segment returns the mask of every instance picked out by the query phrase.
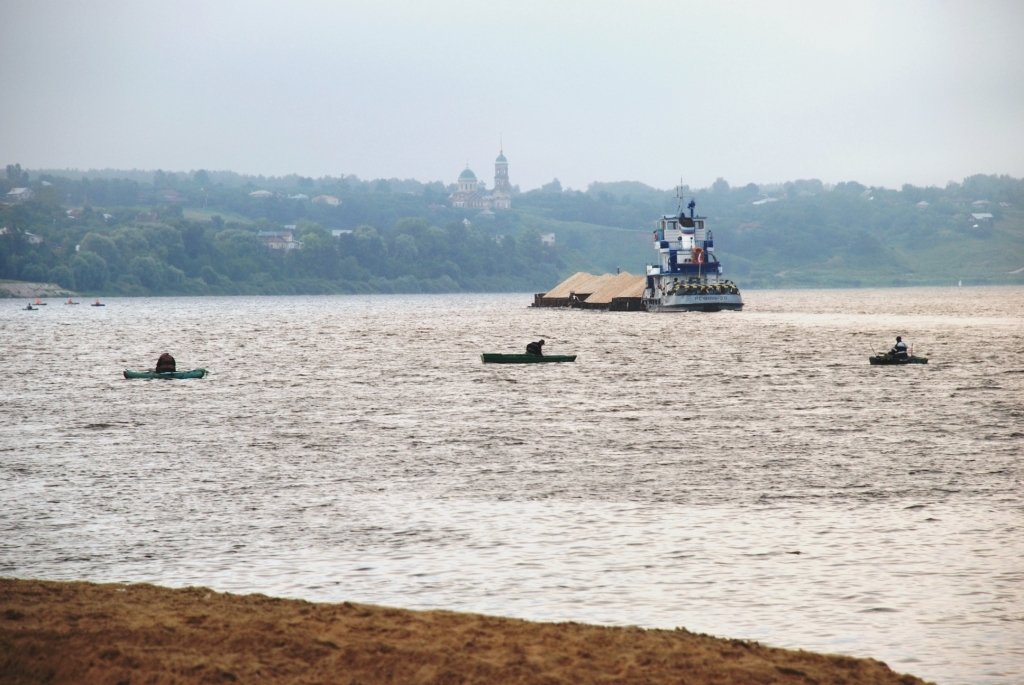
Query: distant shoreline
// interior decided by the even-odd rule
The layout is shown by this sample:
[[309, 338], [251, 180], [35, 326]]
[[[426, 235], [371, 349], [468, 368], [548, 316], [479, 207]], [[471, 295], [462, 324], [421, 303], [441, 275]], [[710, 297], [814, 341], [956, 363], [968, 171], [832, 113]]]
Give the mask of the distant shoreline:
[[[532, 298], [535, 293], [527, 291], [518, 292], [502, 291], [458, 291], [453, 293], [418, 292], [414, 293], [384, 292], [289, 294], [263, 294], [259, 293], [205, 294], [165, 293], [146, 295], [119, 294], [114, 292], [102, 293], [100, 297], [135, 297], [139, 298], [178, 297], [310, 297], [340, 295], [344, 296], [391, 295], [435, 295], [450, 294], [473, 295], [487, 294], [500, 295], [512, 295], [523, 294]], [[16, 299], [86, 297], [75, 291], [66, 289], [54, 283], [45, 283], [11, 280], [0, 280], [0, 299]], [[756, 287], [745, 287], [744, 292], [775, 291], [856, 290], [878, 290], [897, 289], [901, 290], [939, 288], [958, 289], [957, 284], [938, 285], [866, 286], [838, 286], [776, 287], [772, 288]], [[983, 284], [964, 284], [960, 289], [975, 288], [1022, 288], [1022, 284], [1008, 283], [985, 283]]]
[[45, 283], [11, 280], [0, 280], [0, 297], [15, 299], [53, 297], [78, 297], [77, 293], [66, 289], [54, 283]]
[[274, 684], [320, 682], [422, 685], [429, 683], [541, 684], [614, 683], [624, 685], [722, 685], [738, 683], [804, 684], [814, 682], [854, 685], [928, 685], [912, 675], [899, 675], [877, 660], [766, 647], [756, 642], [716, 638], [687, 631], [595, 626], [577, 623], [545, 623], [446, 611], [416, 611], [352, 603], [322, 604], [259, 595], [235, 595], [198, 587], [173, 589], [144, 584], [105, 584], [0, 578], [0, 653], [5, 682], [14, 685], [42, 683], [86, 685], [119, 682], [257, 682]]

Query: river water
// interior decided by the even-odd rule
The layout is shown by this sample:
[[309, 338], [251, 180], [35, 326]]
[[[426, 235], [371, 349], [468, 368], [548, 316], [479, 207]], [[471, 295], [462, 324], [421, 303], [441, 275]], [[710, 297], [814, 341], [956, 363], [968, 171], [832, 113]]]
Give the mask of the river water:
[[[0, 304], [0, 407], [0, 576], [209, 586], [222, 591], [487, 613], [531, 619], [685, 629], [779, 646], [870, 657], [944, 685], [1024, 683], [1024, 288], [952, 289], [747, 291], [745, 311], [708, 314], [644, 314], [532, 309], [530, 295], [371, 296], [108, 299], [105, 307], [67, 306], [57, 299], [31, 313], [20, 300]], [[483, 365], [480, 352], [512, 352], [543, 336], [547, 353], [577, 353], [575, 364]], [[123, 380], [122, 368], [149, 368], [166, 349], [182, 368], [206, 367], [208, 378], [184, 381]], [[869, 367], [867, 356], [890, 345], [901, 333], [928, 365]]]

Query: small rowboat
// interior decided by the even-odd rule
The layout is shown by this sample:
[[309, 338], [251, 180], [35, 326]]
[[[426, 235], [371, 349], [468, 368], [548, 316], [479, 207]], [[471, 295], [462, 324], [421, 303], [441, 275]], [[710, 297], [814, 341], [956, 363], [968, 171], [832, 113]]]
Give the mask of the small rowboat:
[[545, 355], [523, 354], [481, 353], [482, 363], [520, 364], [529, 363], [572, 362], [576, 360], [577, 355]]
[[123, 372], [124, 378], [129, 379], [180, 379], [203, 378], [207, 373], [206, 369], [201, 368], [185, 371], [163, 372], [159, 373], [151, 370], [141, 371], [137, 371], [125, 369]]
[[911, 356], [904, 358], [898, 358], [893, 355], [887, 353], [868, 357], [870, 365], [892, 365], [915, 364], [928, 364], [928, 358], [924, 357]]

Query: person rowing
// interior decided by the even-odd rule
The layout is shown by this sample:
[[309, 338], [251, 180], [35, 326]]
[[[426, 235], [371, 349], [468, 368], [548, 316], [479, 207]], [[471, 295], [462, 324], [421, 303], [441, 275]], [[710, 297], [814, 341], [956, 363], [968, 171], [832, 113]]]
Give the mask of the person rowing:
[[526, 347], [526, 353], [535, 355], [542, 356], [543, 354], [542, 348], [545, 343], [544, 339], [540, 339], [539, 341], [533, 342], [528, 343]]
[[155, 370], [158, 373], [176, 372], [176, 363], [173, 357], [169, 353], [163, 352], [159, 358]]
[[899, 360], [905, 360], [909, 358], [907, 344], [903, 341], [901, 336], [897, 336], [895, 344], [889, 353]]

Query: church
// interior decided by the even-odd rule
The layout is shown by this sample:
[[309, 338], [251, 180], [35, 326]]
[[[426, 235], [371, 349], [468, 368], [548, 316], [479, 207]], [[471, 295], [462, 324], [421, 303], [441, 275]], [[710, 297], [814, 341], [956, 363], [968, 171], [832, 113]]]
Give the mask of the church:
[[458, 177], [457, 189], [448, 197], [452, 207], [477, 209], [502, 210], [511, 208], [512, 187], [509, 181], [508, 172], [508, 161], [501, 149], [495, 161], [494, 187], [492, 191], [487, 190], [485, 181], [479, 181], [473, 171], [467, 166]]

